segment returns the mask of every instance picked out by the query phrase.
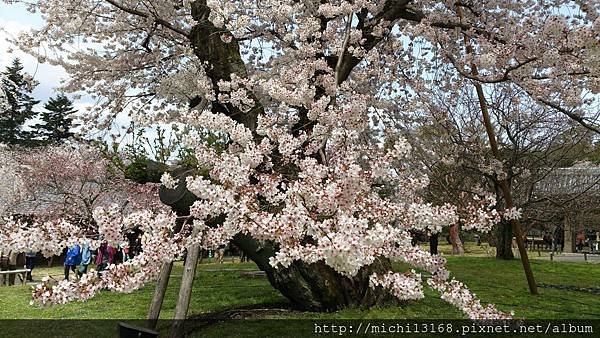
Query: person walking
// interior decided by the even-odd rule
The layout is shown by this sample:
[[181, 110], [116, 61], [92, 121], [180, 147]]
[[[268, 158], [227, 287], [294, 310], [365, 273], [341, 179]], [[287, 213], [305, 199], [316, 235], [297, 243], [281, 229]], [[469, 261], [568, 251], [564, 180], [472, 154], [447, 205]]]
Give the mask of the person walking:
[[80, 277], [87, 273], [87, 271], [88, 267], [91, 262], [92, 258], [92, 255], [88, 240], [83, 245], [81, 253], [81, 262], [79, 270], [77, 271], [77, 275]]
[[30, 270], [26, 274], [27, 281], [32, 282], [33, 280], [32, 275], [32, 271], [35, 267], [35, 258], [37, 254], [36, 252], [32, 251], [28, 251], [25, 253], [25, 257], [26, 263], [25, 262], [26, 269]]
[[[8, 257], [9, 257], [8, 262], [8, 269], [9, 271], [16, 270], [17, 268], [17, 262], [19, 254], [19, 253], [13, 250], [11, 252], [10, 250]], [[15, 284], [16, 275], [17, 274], [13, 273], [8, 275], [8, 285], [11, 286]]]
[[100, 277], [101, 272], [106, 269], [109, 265], [114, 263], [114, 261], [116, 250], [106, 242], [103, 242], [98, 249], [98, 253], [96, 258], [96, 262], [98, 274]]
[[583, 249], [584, 244], [585, 240], [585, 235], [583, 231], [584, 230], [580, 231], [579, 232], [576, 237], [576, 248], [578, 252], [581, 252]]
[[215, 259], [217, 263], [222, 264], [224, 260], [225, 248], [226, 248], [225, 245], [220, 245], [215, 252]]
[[[8, 270], [8, 253], [3, 251], [3, 249], [0, 249], [0, 271], [4, 271]], [[0, 286], [4, 286], [5, 282], [5, 276], [4, 274], [0, 274]]]
[[81, 263], [81, 248], [78, 244], [67, 250], [66, 258], [64, 265], [64, 279], [68, 281], [69, 277], [70, 271], [76, 272], [76, 266]]

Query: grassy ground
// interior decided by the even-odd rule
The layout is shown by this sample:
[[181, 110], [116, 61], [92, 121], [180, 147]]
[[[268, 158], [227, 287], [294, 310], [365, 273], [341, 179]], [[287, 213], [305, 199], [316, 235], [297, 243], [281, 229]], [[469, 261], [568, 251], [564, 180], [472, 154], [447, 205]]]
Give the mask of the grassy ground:
[[[448, 259], [448, 269], [461, 281], [465, 282], [484, 303], [491, 302], [506, 311], [514, 311], [516, 317], [552, 319], [600, 319], [600, 296], [584, 292], [568, 291], [541, 287], [539, 296], [529, 296], [527, 286], [519, 260], [499, 261], [489, 257], [449, 257]], [[290, 305], [276, 290], [272, 289], [264, 276], [255, 277], [244, 275], [244, 271], [257, 269], [253, 263], [201, 264], [195, 281], [189, 313], [195, 315], [240, 308], [286, 308]], [[0, 319], [145, 319], [154, 286], [149, 285], [138, 291], [127, 295], [105, 292], [90, 301], [50, 307], [30, 306], [30, 288], [21, 286], [0, 287]], [[463, 314], [443, 301], [434, 293], [427, 289], [426, 299], [366, 310], [344, 310], [332, 313], [305, 313], [295, 312], [272, 314], [267, 318], [340, 319], [438, 319], [464, 318]], [[600, 283], [600, 265], [587, 263], [555, 262], [533, 259], [532, 267], [538, 283], [569, 285], [579, 287], [597, 287]], [[165, 320], [173, 317], [182, 269], [181, 265], [175, 265], [161, 315]], [[200, 331], [202, 336], [219, 336], [225, 328], [232, 328], [250, 330], [252, 325], [225, 322], [212, 325]], [[61, 268], [35, 270], [37, 276], [48, 274], [60, 276]], [[278, 326], [285, 332], [286, 327]]]

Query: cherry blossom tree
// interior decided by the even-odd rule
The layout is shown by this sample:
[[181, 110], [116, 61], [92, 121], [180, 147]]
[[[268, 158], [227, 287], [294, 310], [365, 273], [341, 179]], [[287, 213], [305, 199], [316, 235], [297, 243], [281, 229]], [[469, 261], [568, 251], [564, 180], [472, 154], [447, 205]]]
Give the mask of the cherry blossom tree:
[[6, 151], [6, 158], [13, 160], [3, 166], [3, 184], [8, 187], [1, 191], [0, 197], [4, 202], [1, 216], [5, 219], [1, 222], [0, 243], [20, 252], [32, 250], [43, 252], [46, 256], [59, 255], [64, 248], [87, 239], [93, 241], [96, 248], [99, 235], [105, 240], [110, 240], [115, 244], [121, 244], [125, 241], [119, 236], [141, 224], [125, 228], [109, 226], [105, 219], [125, 216], [139, 210], [156, 211], [165, 211], [165, 206], [158, 200], [158, 186], [154, 184], [138, 184], [125, 180], [122, 174], [110, 168], [108, 160], [102, 157], [99, 151], [89, 146], [81, 144], [64, 145]]
[[[184, 142], [196, 152], [198, 172], [162, 179], [165, 187], [191, 191], [197, 200], [189, 205], [189, 220], [178, 234], [186, 234], [184, 246], [213, 247], [234, 240], [267, 274], [272, 285], [301, 308], [331, 310], [346, 306], [369, 306], [383, 300], [388, 291], [401, 300], [423, 298], [421, 274], [412, 270], [402, 273], [391, 271], [390, 260], [402, 260], [431, 274], [426, 283], [472, 318], [503, 318], [508, 316], [491, 306], [484, 306], [444, 269], [444, 259], [411, 246], [409, 229], [437, 231], [460, 220], [454, 206], [425, 204], [420, 193], [429, 179], [410, 163], [411, 147], [404, 137], [395, 137], [388, 148], [382, 145], [385, 135], [396, 135], [407, 126], [397, 122], [400, 116], [415, 115], [427, 109], [420, 99], [441, 88], [451, 100], [467, 80], [479, 83], [510, 83], [522, 89], [540, 105], [550, 106], [588, 129], [597, 130], [597, 121], [589, 109], [599, 89], [596, 54], [599, 4], [582, 1], [420, 1], [398, 0], [376, 1], [221, 1], [41, 0], [27, 6], [33, 11], [40, 11], [47, 25], [19, 37], [19, 46], [42, 61], [61, 66], [72, 76], [62, 90], [85, 91], [101, 103], [84, 116], [83, 125], [105, 129], [117, 113], [127, 110], [137, 123], [183, 123], [221, 135], [229, 142], [223, 152], [210, 147], [191, 129]], [[93, 290], [94, 280], [80, 280], [77, 288], [40, 288], [42, 297], [51, 303], [79, 298], [65, 290]], [[473, 227], [486, 228], [498, 217], [487, 208], [494, 201], [488, 200], [474, 210]], [[115, 268], [111, 281], [143, 282], [146, 278], [128, 279], [126, 271]], [[165, 230], [172, 218], [164, 216], [151, 223]], [[106, 216], [106, 223], [117, 229], [126, 220]], [[506, 216], [518, 217], [517, 211], [508, 209]], [[132, 290], [131, 284], [114, 290]], [[159, 258], [168, 262], [168, 252]], [[183, 243], [181, 238], [168, 243]]]
[[157, 186], [153, 184], [143, 185], [137, 184], [125, 179], [122, 172], [111, 166], [109, 160], [103, 157], [99, 150], [84, 144], [69, 144], [43, 147], [30, 150], [13, 151], [11, 155], [16, 161], [18, 177], [22, 183], [23, 195], [9, 206], [11, 214], [31, 215], [38, 219], [61, 219], [68, 218], [82, 224], [93, 224], [93, 213], [99, 207], [115, 206], [124, 213], [137, 209], [157, 210], [164, 207], [157, 198]]

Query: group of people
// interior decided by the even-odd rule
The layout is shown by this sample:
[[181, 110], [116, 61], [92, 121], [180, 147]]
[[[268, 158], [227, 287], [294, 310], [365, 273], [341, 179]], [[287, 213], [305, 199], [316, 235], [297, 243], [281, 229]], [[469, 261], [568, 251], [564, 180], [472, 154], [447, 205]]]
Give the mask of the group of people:
[[[25, 277], [27, 281], [33, 281], [32, 275], [32, 271], [35, 267], [34, 260], [36, 256], [36, 252], [31, 251], [24, 253], [17, 252], [13, 250], [4, 250], [0, 249], [0, 271], [11, 271], [21, 269], [24, 267], [29, 270]], [[0, 286], [6, 285], [10, 286], [15, 284], [16, 274], [9, 274], [6, 279], [4, 274], [0, 274]]]
[[[76, 273], [77, 277], [81, 277], [88, 272], [88, 268], [90, 264], [95, 263], [98, 274], [102, 273], [110, 265], [128, 261], [142, 252], [142, 234], [138, 231], [131, 231], [127, 237], [127, 244], [118, 248], [114, 248], [105, 241], [96, 249], [92, 248], [89, 241], [81, 245], [76, 245], [66, 248], [66, 254], [64, 264], [64, 279], [68, 280], [71, 272]], [[0, 247], [0, 271], [9, 271], [27, 269], [25, 276], [26, 281], [33, 282], [33, 277], [32, 272], [35, 267], [36, 257], [38, 253], [34, 251], [20, 252]], [[17, 272], [13, 273], [4, 273], [0, 274], [0, 286], [6, 285], [10, 286], [15, 284]], [[50, 259], [49, 267], [52, 263], [52, 259]]]
[[[586, 230], [579, 230], [575, 235], [575, 248], [577, 252], [582, 252], [584, 247], [589, 247], [591, 252], [600, 252], [600, 233], [590, 229]], [[564, 247], [565, 243], [564, 238], [564, 227], [559, 226], [556, 227], [554, 232], [546, 231], [543, 236], [543, 242], [548, 247], [552, 247], [552, 251], [564, 251]]]
[[592, 229], [584, 230], [580, 230], [577, 234], [575, 238], [575, 242], [577, 251], [579, 252], [583, 251], [584, 246], [588, 246], [592, 252], [596, 252], [600, 251], [599, 245], [600, 239], [600, 232], [596, 232]]
[[88, 243], [73, 246], [67, 249], [64, 265], [64, 279], [68, 281], [71, 271], [78, 274], [76, 275], [80, 277], [87, 273], [89, 265], [93, 262], [95, 263], [97, 272], [100, 275], [110, 265], [128, 261], [141, 252], [141, 245], [137, 239], [131, 245], [121, 247], [117, 249], [105, 242], [100, 245], [97, 250], [93, 251]]

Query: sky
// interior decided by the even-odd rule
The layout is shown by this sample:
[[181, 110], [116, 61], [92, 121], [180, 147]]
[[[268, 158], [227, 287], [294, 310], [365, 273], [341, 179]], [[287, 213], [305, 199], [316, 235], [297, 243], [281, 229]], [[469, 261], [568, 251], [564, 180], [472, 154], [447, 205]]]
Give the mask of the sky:
[[[19, 32], [34, 28], [40, 28], [43, 24], [43, 20], [39, 15], [28, 12], [23, 5], [19, 4], [7, 5], [0, 1], [0, 69], [4, 70], [6, 66], [10, 64], [14, 58], [18, 57], [22, 62], [24, 66], [24, 70], [35, 78], [39, 83], [33, 93], [35, 98], [43, 102], [36, 108], [40, 109], [43, 104], [48, 98], [57, 94], [55, 88], [59, 86], [61, 79], [68, 77], [63, 68], [39, 63], [36, 58], [26, 54], [11, 46], [6, 38], [17, 37]], [[77, 106], [80, 108], [86, 104], [85, 102], [77, 102]]]
[[[41, 101], [34, 109], [42, 112], [44, 103], [51, 97], [55, 96], [60, 92], [56, 89], [61, 85], [61, 80], [68, 79], [68, 75], [62, 67], [54, 66], [47, 64], [40, 63], [37, 59], [21, 51], [6, 40], [18, 36], [20, 32], [43, 26], [44, 21], [40, 15], [28, 12], [23, 4], [14, 4], [8, 5], [0, 0], [0, 71], [4, 71], [14, 58], [19, 58], [23, 64], [25, 72], [30, 73], [39, 84], [33, 91], [34, 98]], [[93, 105], [94, 101], [90, 98], [82, 95], [80, 99], [73, 99], [72, 95], [66, 94], [73, 100], [75, 109], [81, 112], [85, 111], [85, 108]], [[125, 114], [118, 116], [112, 129], [112, 133], [120, 134], [123, 130], [123, 126], [127, 127], [130, 123]], [[156, 133], [151, 129], [145, 133], [151, 140], [156, 137]], [[109, 135], [105, 133], [104, 138], [109, 143], [111, 139]], [[34, 120], [28, 123], [28, 126], [39, 122]], [[169, 130], [171, 129], [167, 126], [161, 126]]]

